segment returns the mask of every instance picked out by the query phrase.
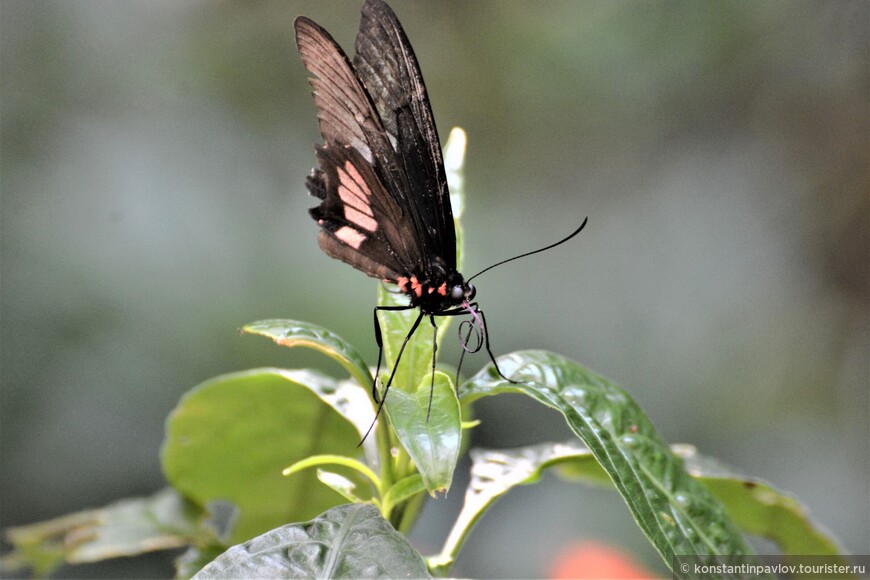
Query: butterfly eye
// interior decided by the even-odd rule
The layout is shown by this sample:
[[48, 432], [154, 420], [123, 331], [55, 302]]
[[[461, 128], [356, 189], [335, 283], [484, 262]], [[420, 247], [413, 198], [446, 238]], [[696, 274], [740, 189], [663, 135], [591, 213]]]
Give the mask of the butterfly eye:
[[465, 292], [463, 286], [457, 285], [452, 287], [450, 294], [451, 299], [457, 302], [461, 300], [465, 297]]
[[465, 290], [466, 299], [469, 301], [473, 300], [476, 294], [476, 287], [470, 282], [466, 284], [466, 292]]

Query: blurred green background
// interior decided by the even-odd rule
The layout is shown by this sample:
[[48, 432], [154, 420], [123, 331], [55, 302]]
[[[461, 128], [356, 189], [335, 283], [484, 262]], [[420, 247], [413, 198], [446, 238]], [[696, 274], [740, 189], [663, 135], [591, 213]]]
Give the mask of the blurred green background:
[[[852, 553], [870, 552], [868, 426], [870, 327], [870, 197], [868, 193], [868, 2], [649, 2], [504, 1], [427, 3], [394, 0], [394, 6], [418, 54], [442, 137], [456, 124], [468, 130], [465, 273], [556, 240], [589, 216], [586, 231], [567, 246], [493, 271], [476, 280], [496, 353], [539, 347], [567, 355], [622, 385], [640, 402], [667, 441], [692, 443], [738, 468], [794, 492]], [[339, 372], [314, 353], [288, 351], [236, 331], [244, 323], [271, 317], [299, 318], [325, 325], [351, 341], [373, 362], [376, 351], [370, 322], [376, 283], [319, 251], [304, 184], [319, 137], [305, 72], [295, 51], [291, 20], [304, 13], [324, 25], [351, 54], [362, 2], [3, 1], [2, 8], [2, 381], [0, 526], [22, 524], [156, 490], [163, 485], [158, 456], [166, 416], [185, 390], [217, 374], [258, 366], [317, 366]], [[548, 480], [511, 493], [480, 522], [453, 573], [466, 577], [542, 576], [554, 554], [575, 540], [592, 539], [619, 545], [647, 567], [665, 571], [616, 494]], [[517, 396], [482, 401], [475, 445], [508, 447], [568, 437], [558, 417]], [[462, 500], [463, 473], [448, 498], [428, 505], [413, 539], [424, 552], [437, 551]], [[63, 570], [63, 576], [171, 576], [166, 555]], [[459, 349], [449, 334], [444, 359], [455, 364]], [[467, 363], [473, 372], [487, 361], [479, 355]]]

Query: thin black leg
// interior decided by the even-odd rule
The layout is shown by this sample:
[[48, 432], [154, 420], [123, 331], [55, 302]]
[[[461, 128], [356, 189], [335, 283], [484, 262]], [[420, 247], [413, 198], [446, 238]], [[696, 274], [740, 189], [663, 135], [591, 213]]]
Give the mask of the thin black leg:
[[[388, 392], [393, 380], [396, 371], [406, 346], [410, 339], [416, 331], [424, 315], [421, 310], [419, 314], [405, 338], [397, 355], [393, 370], [381, 396], [376, 411], [376, 415], [374, 420], [360, 442], [358, 446], [362, 444], [368, 436], [376, 423], [383, 408]], [[376, 307], [376, 310], [406, 310], [412, 307]]]
[[380, 398], [377, 391], [377, 384], [382, 361], [383, 351], [382, 336], [380, 324], [378, 316], [378, 311], [401, 311], [414, 308], [409, 305], [407, 306], [376, 306], [373, 311], [374, 326], [376, 343], [379, 349], [378, 360], [372, 386], [372, 396], [375, 403], [380, 403]]
[[433, 351], [431, 373], [430, 393], [427, 411], [427, 423], [431, 412], [431, 408], [434, 392], [434, 375], [436, 364], [436, 355], [438, 346], [437, 343], [437, 326], [434, 319], [434, 315], [430, 315], [429, 317], [433, 330]]
[[461, 342], [462, 348], [462, 352], [460, 356], [460, 360], [457, 367], [456, 371], [455, 382], [455, 387], [458, 391], [458, 388], [460, 373], [464, 360], [465, 355], [469, 352], [469, 349], [467, 348], [473, 328], [470, 324], [464, 341], [461, 336], [461, 330], [459, 338]]
[[484, 342], [486, 350], [499, 376], [505, 380], [512, 384], [521, 384], [517, 381], [515, 381], [505, 376], [500, 369], [491, 349], [488, 330], [483, 311], [476, 307], [475, 310], [480, 315], [482, 323], [484, 336]]

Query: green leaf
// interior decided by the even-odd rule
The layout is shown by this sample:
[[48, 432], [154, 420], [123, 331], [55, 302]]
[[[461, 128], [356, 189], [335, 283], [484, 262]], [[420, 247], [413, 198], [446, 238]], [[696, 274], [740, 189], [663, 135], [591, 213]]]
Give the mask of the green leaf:
[[[466, 133], [460, 127], [453, 127], [450, 132], [443, 151], [443, 158], [450, 194], [452, 212], [457, 225], [464, 212], [464, 199], [465, 195], [464, 178], [464, 167], [467, 139]], [[460, 257], [458, 254], [456, 263], [461, 265]]]
[[[435, 371], [433, 389], [431, 376], [425, 376], [412, 394], [397, 390], [388, 394], [385, 406], [392, 425], [399, 439], [417, 467], [430, 494], [448, 491], [459, 454], [461, 439], [461, 425], [460, 408], [451, 377], [440, 371]], [[428, 412], [431, 394], [431, 413]]]
[[402, 503], [416, 495], [426, 490], [423, 480], [418, 472], [403, 479], [391, 486], [382, 499], [382, 508], [385, 513], [389, 513], [393, 507]]
[[381, 484], [379, 477], [364, 463], [356, 459], [350, 457], [339, 455], [326, 454], [324, 455], [312, 455], [304, 458], [285, 468], [282, 472], [283, 476], [288, 476], [305, 469], [316, 466], [325, 465], [339, 465], [354, 470], [371, 481], [375, 488], [379, 488]]
[[505, 450], [471, 449], [470, 454], [472, 462], [469, 485], [466, 490], [463, 507], [440, 554], [430, 559], [430, 567], [447, 571], [453, 563], [455, 556], [483, 513], [491, 507], [497, 499], [516, 486], [532, 484], [538, 482], [544, 470], [556, 466], [569, 469], [570, 478], [612, 488], [612, 481], [594, 459], [588, 448], [579, 441], [570, 441], [563, 443], [550, 443]]
[[[787, 563], [789, 555], [843, 556], [844, 552], [830, 533], [812, 520], [805, 506], [791, 494], [777, 489], [771, 484], [762, 480], [736, 474], [716, 460], [698, 454], [694, 447], [686, 445], [674, 446], [674, 451], [684, 459], [688, 472], [700, 481], [721, 501], [729, 515], [742, 529], [748, 533], [767, 538], [779, 545]], [[839, 563], [848, 564], [844, 557]]]
[[[684, 459], [688, 473], [700, 482], [723, 503], [728, 514], [739, 527], [748, 533], [764, 537], [778, 544], [787, 563], [789, 554], [798, 555], [841, 556], [844, 552], [824, 529], [810, 520], [803, 505], [795, 498], [762, 481], [737, 475], [714, 460], [698, 454], [693, 445], [675, 444], [670, 451]], [[613, 488], [613, 483], [587, 446], [576, 440], [559, 443], [549, 443], [506, 450], [491, 450], [473, 449], [470, 454], [472, 460], [471, 480], [465, 495], [465, 502], [441, 554], [429, 562], [434, 566], [447, 569], [473, 526], [487, 509], [500, 497], [515, 486], [536, 483], [545, 469], [552, 469], [564, 479]], [[844, 557], [839, 563], [848, 564]]]
[[516, 486], [534, 483], [538, 481], [543, 470], [557, 463], [575, 458], [579, 448], [591, 456], [587, 448], [578, 443], [570, 442], [566, 444], [554, 444], [550, 443], [508, 450], [494, 450], [472, 449], [470, 455], [472, 462], [470, 481], [465, 493], [464, 503], [461, 512], [456, 520], [440, 555], [430, 559], [430, 566], [434, 570], [449, 570], [460, 548], [481, 516], [502, 495]]
[[200, 510], [182, 498], [173, 489], [166, 489], [150, 497], [121, 500], [99, 509], [83, 511], [46, 521], [6, 530], [7, 538], [15, 547], [15, 552], [4, 558], [7, 564], [14, 563], [18, 567], [31, 567], [37, 574], [45, 575], [62, 563], [85, 563], [182, 547], [206, 535], [199, 527]]
[[340, 363], [358, 383], [368, 389], [373, 381], [371, 374], [363, 358], [349, 343], [339, 336], [326, 328], [307, 322], [284, 319], [271, 319], [252, 323], [242, 327], [242, 332], [268, 337], [283, 346], [292, 347], [300, 346], [312, 348], [321, 352]]
[[640, 408], [624, 391], [572, 361], [545, 351], [523, 351], [499, 358], [498, 365], [505, 375], [521, 384], [512, 384], [500, 378], [491, 365], [461, 385], [460, 394], [464, 401], [505, 392], [526, 394], [535, 400], [562, 413], [571, 429], [589, 448], [626, 502], [639, 526], [670, 567], [673, 555], [738, 555], [751, 554], [738, 529], [726, 515], [723, 507], [703, 486], [688, 475], [681, 460], [670, 452]]
[[195, 575], [196, 579], [229, 578], [421, 578], [429, 576], [423, 559], [397, 531], [382, 517], [374, 506], [366, 504], [351, 504], [336, 507], [307, 523], [286, 525], [270, 531], [243, 544], [231, 548]]
[[[225, 375], [205, 382], [187, 393], [169, 417], [162, 455], [164, 473], [173, 486], [202, 507], [220, 501], [231, 502], [238, 511], [238, 518], [229, 540], [237, 543], [287, 522], [307, 519], [343, 501], [340, 496], [320, 483], [312, 470], [285, 479], [281, 473], [285, 466], [313, 453], [355, 456], [357, 452], [358, 431], [338, 409], [347, 409], [357, 404], [347, 396], [365, 396], [360, 388], [342, 389], [341, 384], [319, 373], [266, 368]], [[372, 413], [367, 397], [365, 403]]]
[[462, 273], [464, 250], [464, 240], [462, 222], [465, 206], [465, 189], [464, 168], [467, 140], [465, 131], [458, 127], [452, 127], [443, 151], [443, 157], [450, 193], [451, 208], [454, 219], [457, 252], [456, 261], [458, 271]]
[[321, 482], [334, 490], [341, 495], [348, 501], [354, 503], [362, 503], [363, 500], [355, 494], [356, 485], [352, 480], [340, 474], [322, 469], [317, 469], [316, 473], [318, 478]]

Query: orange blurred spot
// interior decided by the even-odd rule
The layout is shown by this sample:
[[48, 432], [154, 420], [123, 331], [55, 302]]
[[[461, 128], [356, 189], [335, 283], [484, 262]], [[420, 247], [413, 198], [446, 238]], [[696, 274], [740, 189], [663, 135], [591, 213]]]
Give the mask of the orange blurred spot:
[[555, 558], [549, 570], [548, 578], [555, 579], [642, 579], [657, 578], [653, 574], [636, 564], [630, 556], [618, 549], [601, 543], [585, 541], [566, 546]]

